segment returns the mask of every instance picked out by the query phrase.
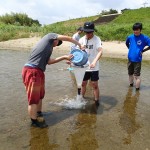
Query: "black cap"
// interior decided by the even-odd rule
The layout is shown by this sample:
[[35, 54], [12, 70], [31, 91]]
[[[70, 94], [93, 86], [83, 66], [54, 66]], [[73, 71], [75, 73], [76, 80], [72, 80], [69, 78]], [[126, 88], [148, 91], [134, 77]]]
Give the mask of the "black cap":
[[57, 45], [58, 46], [59, 46], [63, 43], [60, 39]]
[[86, 32], [94, 32], [95, 30], [95, 26], [93, 22], [85, 22], [84, 24], [83, 31]]
[[80, 27], [76, 30], [79, 31], [83, 31], [83, 27]]

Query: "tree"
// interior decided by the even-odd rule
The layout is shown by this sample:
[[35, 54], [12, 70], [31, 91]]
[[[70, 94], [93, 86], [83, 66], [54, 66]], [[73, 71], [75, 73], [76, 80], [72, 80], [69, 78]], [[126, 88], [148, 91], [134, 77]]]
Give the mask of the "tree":
[[103, 15], [114, 14], [118, 13], [118, 11], [113, 9], [108, 10], [110, 11], [105, 10], [101, 10], [103, 11], [99, 14]]
[[0, 22], [4, 22], [2, 23], [7, 24], [17, 25], [24, 26], [30, 26], [34, 25], [35, 27], [35, 25], [40, 26], [41, 26], [41, 25], [38, 20], [33, 20], [32, 18], [28, 17], [28, 15], [24, 13], [13, 13], [13, 12], [10, 14], [6, 14], [8, 13], [4, 14], [6, 15], [0, 16]]

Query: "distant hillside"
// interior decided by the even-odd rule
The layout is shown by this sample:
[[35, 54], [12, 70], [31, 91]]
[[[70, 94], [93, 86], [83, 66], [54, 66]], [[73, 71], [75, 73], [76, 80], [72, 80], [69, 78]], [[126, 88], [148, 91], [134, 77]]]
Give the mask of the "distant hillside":
[[46, 31], [45, 33], [52, 31], [52, 32], [56, 32], [62, 34], [66, 34], [72, 36], [76, 31], [76, 30], [79, 26], [83, 26], [84, 22], [88, 21], [92, 21], [95, 23], [97, 31], [96, 34], [103, 40], [115, 40], [124, 41], [129, 34], [133, 33], [132, 28], [133, 24], [136, 22], [142, 22], [143, 24], [143, 28], [142, 32], [150, 36], [150, 7], [146, 8], [142, 8], [133, 10], [126, 10], [121, 14], [120, 15], [118, 14], [103, 16], [99, 15], [88, 17], [73, 19], [61, 22], [56, 23], [46, 26], [45, 27]]
[[101, 16], [97, 19], [93, 21], [95, 25], [105, 24], [110, 22], [120, 15], [121, 14], [109, 14], [111, 15], [107, 15]]
[[128, 10], [124, 11], [124, 13], [115, 19], [113, 22], [114, 23], [121, 24], [119, 23], [124, 24], [126, 24], [138, 22], [142, 22], [144, 24], [150, 23], [150, 7], [146, 7], [148, 8], [142, 8], [138, 9]]
[[[59, 32], [60, 34], [64, 34], [64, 31], [69, 35], [75, 34], [73, 33], [77, 31], [75, 30], [79, 27], [84, 25], [84, 22], [93, 21], [96, 26], [98, 25], [110, 23], [110, 22], [120, 15], [121, 14], [112, 14], [108, 15], [104, 15], [104, 16], [99, 15], [87, 17], [75, 18], [77, 19], [71, 19], [66, 21], [58, 22], [48, 25], [44, 26], [48, 29], [51, 30], [55, 30], [56, 33], [59, 29]], [[61, 27], [61, 31], [60, 29]]]
[[118, 41], [124, 41], [129, 34], [133, 33], [132, 28], [133, 24], [136, 22], [142, 22], [143, 24], [143, 28], [142, 32], [147, 35], [150, 36], [150, 7], [146, 7], [148, 8], [143, 8], [132, 10], [125, 10], [122, 14], [118, 15], [110, 15], [104, 16], [98, 15], [87, 17], [83, 17], [60, 22], [58, 22], [48, 25], [43, 26], [45, 27], [34, 27], [20, 26], [0, 24], [0, 41], [2, 41], [12, 39], [35, 36], [42, 36], [48, 33], [53, 32], [60, 34], [68, 35], [72, 36], [76, 31], [77, 28], [84, 25], [84, 22], [91, 21], [95, 23], [97, 31], [97, 32], [94, 33], [99, 36], [103, 41], [117, 40]]

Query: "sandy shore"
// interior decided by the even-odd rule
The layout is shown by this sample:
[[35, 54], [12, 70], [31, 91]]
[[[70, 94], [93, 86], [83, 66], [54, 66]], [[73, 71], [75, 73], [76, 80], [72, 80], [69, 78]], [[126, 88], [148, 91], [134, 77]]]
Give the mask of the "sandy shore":
[[[126, 60], [127, 56], [128, 50], [125, 45], [125, 42], [111, 41], [113, 42], [102, 42], [103, 46], [103, 57], [118, 58], [125, 58]], [[34, 37], [30, 38], [24, 38], [20, 39], [12, 40], [1, 42], [0, 43], [0, 49], [13, 50], [31, 50], [34, 46], [40, 39], [40, 37]], [[63, 44], [59, 47], [56, 48], [59, 50], [63, 50], [67, 52], [67, 54], [70, 50], [70, 42], [63, 42]], [[148, 51], [143, 54], [143, 60], [150, 60], [150, 51]]]

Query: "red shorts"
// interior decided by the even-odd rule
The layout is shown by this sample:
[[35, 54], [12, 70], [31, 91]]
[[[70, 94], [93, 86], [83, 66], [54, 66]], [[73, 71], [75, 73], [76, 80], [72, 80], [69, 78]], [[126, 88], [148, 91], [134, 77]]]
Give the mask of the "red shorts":
[[28, 67], [24, 67], [22, 71], [22, 76], [23, 82], [25, 86], [28, 97], [28, 99], [29, 105], [34, 104], [38, 104], [40, 100], [42, 100], [44, 98], [45, 92], [45, 77], [44, 72], [37, 68]]

